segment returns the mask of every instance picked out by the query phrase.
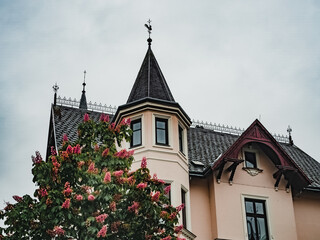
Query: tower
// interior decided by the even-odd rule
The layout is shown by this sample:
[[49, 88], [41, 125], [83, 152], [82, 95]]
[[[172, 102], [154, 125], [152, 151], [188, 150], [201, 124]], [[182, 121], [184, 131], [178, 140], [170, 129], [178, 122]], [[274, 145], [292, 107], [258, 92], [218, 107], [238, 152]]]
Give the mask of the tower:
[[[148, 42], [148, 49], [126, 104], [119, 106], [112, 120], [117, 124], [124, 118], [131, 118], [131, 128], [133, 132], [131, 143], [123, 146], [135, 151], [134, 158], [133, 169], [139, 168], [142, 157], [146, 157], [151, 174], [156, 173], [158, 178], [163, 179], [166, 183], [171, 185], [170, 199], [173, 206], [177, 206], [184, 202], [185, 208], [182, 213], [181, 221], [187, 229], [191, 230], [189, 191], [189, 169], [188, 165], [187, 132], [191, 124], [190, 118], [178, 103], [174, 99], [167, 83], [151, 48], [151, 44], [152, 40], [149, 35]], [[150, 33], [151, 27], [149, 22], [148, 28]]]

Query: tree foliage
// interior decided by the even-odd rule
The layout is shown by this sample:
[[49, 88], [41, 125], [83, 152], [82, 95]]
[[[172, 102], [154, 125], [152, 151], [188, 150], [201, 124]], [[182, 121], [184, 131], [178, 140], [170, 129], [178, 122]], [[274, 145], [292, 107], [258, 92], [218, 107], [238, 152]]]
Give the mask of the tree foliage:
[[100, 122], [95, 122], [89, 119], [89, 115], [85, 114], [83, 123], [78, 126], [78, 140], [73, 144], [64, 136], [62, 148], [57, 153], [52, 146], [51, 155], [47, 161], [43, 161], [39, 153], [32, 157], [33, 163], [32, 173], [37, 187], [33, 198], [27, 195], [22, 197], [14, 196], [15, 204], [8, 203], [4, 210], [0, 211], [0, 219], [4, 219], [6, 228], [0, 228], [0, 239], [98, 239], [138, 239], [182, 239], [177, 237], [183, 226], [177, 226], [179, 213], [183, 206], [175, 208], [171, 206], [165, 194], [170, 191], [170, 187], [165, 187], [164, 182], [155, 175], [151, 178], [145, 157], [141, 162], [141, 168], [135, 171], [130, 171], [133, 160], [133, 151], [128, 151], [124, 149], [117, 151], [115, 141], [119, 145], [124, 140], [129, 141], [132, 133], [129, 127], [131, 120], [125, 119], [117, 126], [109, 122], [108, 115], [101, 115]]

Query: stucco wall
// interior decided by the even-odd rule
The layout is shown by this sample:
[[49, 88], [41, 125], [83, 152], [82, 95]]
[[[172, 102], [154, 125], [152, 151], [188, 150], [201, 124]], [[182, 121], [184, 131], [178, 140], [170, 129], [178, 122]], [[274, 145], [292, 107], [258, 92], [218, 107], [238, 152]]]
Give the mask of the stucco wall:
[[[236, 170], [232, 186], [228, 180], [231, 173], [224, 172], [219, 185], [214, 179], [214, 193], [216, 204], [217, 228], [218, 238], [229, 239], [247, 239], [245, 219], [244, 197], [262, 199], [266, 201], [269, 234], [271, 239], [288, 239], [293, 240], [297, 239], [296, 228], [293, 205], [292, 197], [291, 193], [286, 192], [285, 186], [287, 181], [282, 178], [279, 185], [279, 190], [275, 192], [274, 185], [276, 180], [271, 176], [278, 170], [271, 161], [256, 145], [257, 155], [257, 166], [264, 171], [253, 177], [241, 168], [245, 166], [241, 163]], [[225, 169], [229, 166], [227, 165]]]
[[212, 216], [215, 216], [215, 211], [211, 212], [211, 207], [215, 207], [214, 203], [209, 201], [215, 198], [210, 198], [210, 191], [208, 181], [208, 179], [200, 178], [192, 178], [190, 182], [190, 195], [191, 195], [190, 199], [192, 208], [191, 209], [192, 222], [193, 228], [193, 232], [197, 237], [197, 239], [202, 240], [209, 239], [213, 239], [212, 229], [214, 229], [212, 225]]
[[299, 196], [294, 198], [293, 202], [296, 222], [298, 238], [300, 240], [316, 240], [320, 239], [320, 226], [319, 228], [320, 220], [320, 194], [317, 193], [306, 192]]

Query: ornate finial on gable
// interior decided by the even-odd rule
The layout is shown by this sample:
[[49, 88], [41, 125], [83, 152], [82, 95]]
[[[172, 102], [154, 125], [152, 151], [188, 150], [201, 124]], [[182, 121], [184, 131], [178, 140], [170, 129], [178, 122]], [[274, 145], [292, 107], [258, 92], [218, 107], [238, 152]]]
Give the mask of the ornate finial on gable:
[[82, 85], [83, 85], [83, 92], [85, 92], [85, 88], [86, 84], [85, 82], [86, 74], [86, 70], [84, 70], [84, 81]]
[[292, 130], [293, 129], [289, 126], [291, 125], [288, 125], [287, 131], [289, 134], [289, 144], [292, 145], [293, 145], [293, 142], [291, 134]]
[[84, 72], [84, 81], [82, 85], [83, 85], [82, 95], [81, 98], [79, 108], [82, 109], [87, 109], [87, 103], [85, 93], [86, 91], [85, 90], [86, 82], [85, 84], [86, 73], [86, 69]]
[[59, 87], [56, 82], [55, 85], [52, 87], [54, 91], [54, 106], [56, 106], [57, 92], [59, 88]]
[[149, 38], [147, 39], [149, 47], [151, 46], [152, 39], [150, 37], [152, 29], [151, 22], [150, 18], [147, 22], [149, 23], [144, 25], [148, 30], [149, 36]]

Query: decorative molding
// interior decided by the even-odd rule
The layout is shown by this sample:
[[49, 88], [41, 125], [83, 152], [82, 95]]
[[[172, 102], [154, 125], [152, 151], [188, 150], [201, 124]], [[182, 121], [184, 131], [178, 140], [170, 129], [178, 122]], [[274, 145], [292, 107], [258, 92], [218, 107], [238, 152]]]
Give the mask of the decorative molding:
[[[243, 129], [226, 125], [227, 126], [223, 125], [214, 123], [210, 123], [193, 119], [191, 127], [195, 128], [198, 127], [202, 127], [205, 129], [207, 129], [212, 130], [216, 132], [225, 133], [233, 135], [239, 136], [246, 130], [244, 129]], [[276, 140], [277, 141], [283, 143], [290, 143], [289, 138], [290, 137], [278, 134], [272, 134], [272, 135]], [[263, 136], [258, 136], [256, 131], [253, 132], [255, 132], [253, 136], [267, 138], [263, 133]]]
[[194, 240], [196, 237], [197, 236], [188, 230], [184, 228], [183, 227], [182, 232], [183, 237], [184, 237], [188, 240]]
[[[87, 108], [88, 110], [111, 114], [112, 115], [114, 115], [117, 109], [117, 107], [116, 106], [112, 107], [113, 106], [102, 105], [101, 103], [97, 104], [96, 102], [94, 103], [91, 102], [87, 103]], [[57, 105], [66, 106], [74, 108], [79, 108], [80, 102], [75, 99], [68, 98], [64, 97], [63, 98], [59, 96], [58, 98], [57, 96]]]
[[246, 171], [249, 175], [254, 176], [258, 175], [260, 173], [264, 171], [262, 169], [254, 168], [249, 168], [243, 167], [242, 169]]

